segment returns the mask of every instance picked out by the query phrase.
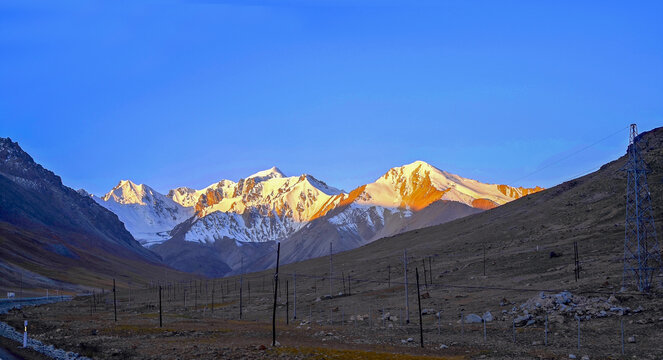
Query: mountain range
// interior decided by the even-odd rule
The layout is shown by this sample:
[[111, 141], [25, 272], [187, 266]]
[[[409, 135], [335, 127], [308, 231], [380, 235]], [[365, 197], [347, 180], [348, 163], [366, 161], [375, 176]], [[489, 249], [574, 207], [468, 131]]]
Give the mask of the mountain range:
[[483, 183], [443, 171], [423, 161], [416, 162], [391, 169], [375, 181], [347, 192], [337, 189], [308, 174], [288, 177], [276, 167], [259, 172], [237, 181], [222, 180], [200, 190], [184, 187], [172, 189], [165, 196], [146, 185], [124, 180], [102, 197], [89, 195], [95, 202], [116, 214], [136, 240], [161, 256], [166, 264], [180, 270], [214, 276], [263, 269], [274, 265], [273, 256], [264, 256], [272, 253], [276, 242], [282, 242], [282, 262], [287, 263], [328, 254], [330, 241], [334, 252], [349, 250], [381, 238], [410, 230], [439, 224], [495, 207], [543, 189], [539, 187], [527, 188]]

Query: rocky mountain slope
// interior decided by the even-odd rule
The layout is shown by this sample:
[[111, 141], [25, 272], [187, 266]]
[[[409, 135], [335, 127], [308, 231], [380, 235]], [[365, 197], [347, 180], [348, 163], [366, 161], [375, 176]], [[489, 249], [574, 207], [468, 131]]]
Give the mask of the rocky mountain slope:
[[0, 138], [0, 266], [3, 275], [0, 279], [0, 288], [19, 287], [19, 278], [23, 277], [25, 286], [58, 287], [70, 283], [99, 286], [100, 279], [109, 279], [114, 274], [128, 278], [143, 278], [149, 274], [171, 272], [162, 265], [160, 257], [139, 244], [125, 228], [116, 215], [100, 206], [91, 199], [63, 185], [59, 177], [35, 162], [19, 145], [8, 138]]

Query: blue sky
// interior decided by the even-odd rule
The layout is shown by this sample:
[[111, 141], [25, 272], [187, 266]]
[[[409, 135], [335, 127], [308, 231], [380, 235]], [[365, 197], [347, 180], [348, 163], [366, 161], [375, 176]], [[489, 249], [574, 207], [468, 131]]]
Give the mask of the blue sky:
[[[275, 165], [289, 175], [308, 173], [346, 191], [376, 179], [389, 168], [421, 159], [445, 170], [485, 182], [548, 187], [591, 170], [625, 153], [628, 123], [637, 122], [642, 132], [663, 124], [663, 2], [465, 1], [289, 0], [279, 1], [9, 1], [0, 2], [0, 136], [9, 136], [46, 167], [61, 175], [65, 184], [101, 195], [123, 178], [148, 184], [162, 192], [177, 186], [203, 187], [224, 178], [234, 180]], [[568, 155], [607, 137], [603, 141], [567, 159]]]

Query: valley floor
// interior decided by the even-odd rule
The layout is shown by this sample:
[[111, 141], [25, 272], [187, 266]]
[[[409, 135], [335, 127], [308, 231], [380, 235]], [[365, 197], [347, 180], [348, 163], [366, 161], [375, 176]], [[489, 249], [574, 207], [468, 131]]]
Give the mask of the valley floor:
[[[271, 320], [273, 299], [270, 288], [259, 292], [254, 282], [252, 298], [243, 293], [242, 320], [239, 320], [239, 294], [230, 286], [223, 299], [215, 299], [213, 315], [210, 292], [199, 286], [200, 296], [186, 295], [187, 308], [184, 308], [184, 290], [196, 288], [173, 288], [162, 295], [163, 327], [159, 327], [158, 297], [156, 289], [133, 290], [130, 299], [125, 290], [118, 298], [118, 322], [114, 321], [112, 292], [102, 297], [80, 296], [72, 301], [13, 310], [0, 318], [19, 330], [24, 319], [30, 319], [30, 335], [47, 344], [93, 358], [201, 359], [212, 358], [235, 359], [417, 359], [440, 358], [450, 359], [493, 358], [497, 359], [566, 358], [572, 353], [579, 359], [586, 354], [591, 358], [661, 358], [663, 348], [659, 340], [663, 330], [662, 300], [624, 296], [620, 302], [621, 308], [639, 309], [620, 316], [615, 314], [580, 322], [580, 351], [577, 342], [578, 323], [573, 318], [557, 317], [552, 311], [548, 325], [548, 346], [545, 345], [545, 325], [537, 321], [528, 326], [513, 327], [514, 316], [493, 308], [494, 320], [486, 323], [485, 338], [483, 323], [461, 324], [456, 313], [442, 310], [440, 319], [432, 312], [423, 316], [424, 348], [420, 348], [416, 292], [410, 300], [411, 323], [404, 324], [402, 310], [389, 301], [392, 295], [403, 294], [403, 287], [396, 285], [375, 291], [362, 291], [330, 299], [313, 293], [299, 296], [298, 319], [285, 323], [286, 312], [284, 294], [280, 297], [277, 315], [277, 347], [271, 347]], [[500, 291], [473, 291], [448, 297], [448, 290], [431, 287], [424, 296], [438, 297], [454, 307], [498, 296]], [[621, 356], [620, 327], [622, 319], [625, 327], [625, 355]], [[293, 299], [289, 298], [289, 318], [293, 317]], [[503, 305], [504, 310], [512, 309], [513, 303]], [[634, 337], [636, 343], [627, 342], [629, 337]], [[646, 310], [638, 308], [646, 303]]]

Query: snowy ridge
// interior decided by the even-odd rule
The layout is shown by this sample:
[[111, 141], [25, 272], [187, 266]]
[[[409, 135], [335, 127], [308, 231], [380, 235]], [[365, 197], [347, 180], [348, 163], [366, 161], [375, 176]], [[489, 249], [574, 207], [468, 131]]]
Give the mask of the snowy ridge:
[[389, 222], [400, 221], [440, 200], [456, 201], [479, 209], [489, 209], [541, 189], [526, 189], [494, 184], [486, 184], [440, 170], [420, 160], [403, 166], [392, 168], [374, 182], [359, 187], [348, 193], [332, 187], [308, 174], [288, 177], [276, 167], [261, 171], [237, 181], [222, 180], [199, 190], [186, 187], [171, 189], [166, 197], [145, 185], [137, 185], [127, 180], [122, 181], [101, 199], [94, 198], [103, 206], [116, 213], [134, 237], [147, 246], [169, 239], [170, 231], [177, 225], [194, 216], [183, 240], [208, 244], [224, 238], [245, 242], [261, 242], [286, 239], [312, 221], [334, 212], [326, 221], [339, 229], [361, 237], [387, 227]]
[[377, 205], [388, 207], [404, 207], [419, 211], [437, 200], [447, 200], [460, 202], [470, 206], [476, 207], [476, 201], [481, 199], [492, 203], [496, 206], [501, 205], [527, 194], [542, 190], [542, 188], [528, 189], [510, 187], [506, 185], [488, 184], [466, 178], [440, 170], [422, 161], [416, 161], [410, 164], [391, 169], [373, 183], [367, 185], [357, 203]]
[[227, 238], [236, 240], [240, 246], [242, 242], [254, 242], [277, 241], [283, 240], [290, 234], [298, 230], [304, 224], [295, 222], [288, 218], [279, 218], [275, 213], [270, 216], [264, 216], [256, 211], [252, 211], [243, 214], [224, 212], [214, 212], [204, 217], [196, 219], [185, 235], [185, 240], [190, 241], [204, 243], [210, 243]]
[[142, 184], [138, 185], [128, 180], [122, 180], [118, 185], [101, 198], [92, 196], [94, 200], [102, 206], [115, 213], [124, 224], [127, 230], [145, 247], [165, 241], [170, 238], [169, 232], [178, 224], [193, 216], [193, 210], [176, 203], [169, 198], [159, 193], [148, 186]]

